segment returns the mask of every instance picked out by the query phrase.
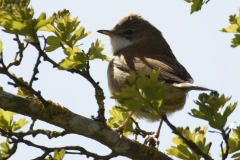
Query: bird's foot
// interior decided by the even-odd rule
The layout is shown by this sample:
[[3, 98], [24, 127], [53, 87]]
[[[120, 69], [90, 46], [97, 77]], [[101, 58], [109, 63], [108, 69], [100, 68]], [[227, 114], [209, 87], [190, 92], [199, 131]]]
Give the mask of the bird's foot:
[[145, 139], [144, 144], [147, 145], [148, 143], [148, 145], [153, 147], [158, 148], [160, 141], [158, 140], [159, 136], [159, 134], [155, 132], [153, 135], [150, 135]]
[[123, 131], [124, 127], [125, 126], [121, 125], [117, 128], [114, 128], [114, 132], [115, 131], [119, 134], [120, 138], [121, 139], [123, 135]]

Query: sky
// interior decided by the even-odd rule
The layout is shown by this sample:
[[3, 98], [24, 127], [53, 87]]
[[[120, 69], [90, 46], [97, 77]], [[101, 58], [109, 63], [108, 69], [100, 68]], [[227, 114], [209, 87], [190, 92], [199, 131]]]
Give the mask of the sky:
[[[154, 0], [150, 1], [136, 0], [129, 1], [125, 0], [119, 1], [113, 1], [109, 0], [101, 1], [88, 0], [82, 1], [73, 0], [69, 1], [59, 0], [52, 0], [47, 2], [32, 0], [30, 5], [35, 11], [35, 17], [38, 17], [43, 11], [49, 16], [54, 12], [64, 9], [68, 9], [73, 17], [78, 17], [85, 29], [92, 32], [90, 35], [81, 41], [84, 45], [80, 48], [87, 51], [90, 46], [96, 39], [100, 39], [105, 46], [104, 53], [111, 58], [111, 48], [109, 38], [101, 34], [97, 33], [97, 30], [104, 29], [112, 29], [119, 20], [130, 13], [135, 13], [140, 15], [151, 23], [160, 30], [167, 41], [178, 60], [188, 71], [194, 79], [195, 84], [208, 87], [214, 89], [228, 97], [232, 97], [230, 101], [232, 103], [239, 101], [240, 95], [240, 74], [239, 70], [240, 48], [231, 48], [230, 46], [233, 35], [221, 32], [219, 31], [224, 27], [229, 27], [228, 17], [232, 14], [238, 14], [238, 7], [240, 7], [240, 1], [211, 1], [204, 5], [201, 11], [190, 15], [190, 5], [183, 0], [177, 1], [164, 0], [160, 1]], [[82, 77], [52, 68], [50, 64], [46, 62], [42, 62], [39, 69], [38, 80], [33, 85], [36, 89], [40, 90], [45, 99], [49, 99], [62, 105], [74, 112], [88, 118], [92, 115], [96, 116], [98, 107], [94, 95], [94, 91], [91, 85]], [[70, 145], [78, 145], [84, 147], [89, 151], [102, 155], [108, 154], [110, 149], [93, 140], [77, 135], [68, 135], [64, 137], [50, 140], [46, 137], [40, 135], [35, 138], [34, 142], [41, 145], [46, 145], [50, 147]], [[191, 91], [188, 96], [184, 109], [169, 116], [170, 122], [175, 125], [185, 127], [189, 125], [192, 131], [196, 126], [208, 126], [208, 123], [202, 120], [193, 118], [188, 114], [190, 110], [197, 107], [193, 101], [198, 99], [198, 95], [202, 92], [196, 91]], [[95, 80], [100, 82], [100, 85], [103, 89], [106, 97], [105, 101], [106, 113], [106, 117], [110, 118], [109, 111], [115, 102], [110, 96], [107, 83], [107, 70], [108, 62], [97, 60], [90, 63], [92, 76]], [[20, 67], [12, 67], [11, 72], [29, 81], [32, 73], [32, 69], [35, 63], [38, 54], [31, 45], [24, 54], [24, 59]], [[12, 61], [17, 50], [16, 45], [12, 40], [13, 36], [0, 31], [0, 38], [3, 42], [3, 46], [4, 60], [6, 64]], [[30, 148], [23, 144], [21, 144], [18, 151], [10, 160], [18, 160], [19, 158], [30, 159], [36, 158], [42, 154], [41, 150]], [[172, 139], [174, 135], [166, 124], [163, 124], [160, 136], [160, 145], [158, 149], [163, 152], [173, 144]], [[212, 142], [213, 144], [210, 151], [214, 159], [219, 159], [221, 138], [219, 134], [208, 133], [207, 134], [207, 142]], [[6, 84], [9, 80], [6, 76], [0, 75], [0, 85], [8, 92], [16, 94], [18, 90]], [[154, 131], [158, 128], [158, 123], [151, 123], [144, 120], [139, 120], [141, 127], [148, 131]], [[34, 129], [45, 129], [61, 131], [62, 129], [48, 124], [44, 122], [37, 121]], [[60, 48], [54, 52], [49, 53], [50, 57], [59, 63], [65, 56]], [[237, 107], [235, 111], [228, 120], [227, 125], [235, 121], [239, 126], [240, 122], [239, 116], [240, 107]], [[92, 159], [85, 156], [66, 155], [64, 160], [77, 159]], [[121, 157], [114, 158], [114, 160], [126, 160], [129, 158]], [[39, 32], [39, 35], [48, 35], [44, 32]], [[145, 141], [139, 137], [139, 142]], [[28, 140], [34, 140], [30, 136]], [[28, 129], [28, 126], [22, 129]], [[1, 137], [0, 141], [4, 141]]]

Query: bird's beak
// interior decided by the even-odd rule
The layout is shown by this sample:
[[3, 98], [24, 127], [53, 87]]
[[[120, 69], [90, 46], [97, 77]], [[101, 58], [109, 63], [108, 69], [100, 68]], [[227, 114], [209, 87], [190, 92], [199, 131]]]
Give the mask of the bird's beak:
[[96, 31], [102, 34], [104, 34], [109, 36], [113, 36], [115, 34], [110, 30], [100, 30]]

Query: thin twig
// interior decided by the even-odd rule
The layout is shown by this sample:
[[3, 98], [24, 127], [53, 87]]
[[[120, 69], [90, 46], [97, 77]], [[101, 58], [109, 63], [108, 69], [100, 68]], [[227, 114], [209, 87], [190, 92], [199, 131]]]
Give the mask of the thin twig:
[[[11, 66], [15, 65], [16, 66], [20, 65], [23, 58], [23, 53], [26, 48], [27, 48], [28, 44], [28, 42], [25, 47], [24, 45], [20, 40], [19, 36], [18, 35], [14, 35], [17, 37], [13, 39], [17, 42], [19, 51], [17, 52], [16, 53], [15, 57], [13, 62], [9, 63], [9, 65], [7, 67], [8, 70]], [[20, 57], [19, 58], [19, 59], [16, 58]]]
[[212, 142], [210, 142], [209, 147], [206, 154], [209, 154], [210, 149], [212, 145]]
[[231, 133], [231, 129], [229, 129], [229, 130], [225, 132], [226, 131], [222, 130], [222, 136], [224, 140], [226, 146], [226, 150], [224, 154], [223, 145], [223, 141], [221, 144], [222, 158], [222, 160], [223, 160], [227, 159], [229, 152], [230, 147], [228, 142], [230, 131]]
[[39, 53], [36, 63], [34, 67], [33, 72], [31, 79], [29, 83], [29, 86], [32, 87], [32, 85], [33, 81], [39, 80], [38, 79], [36, 76], [38, 72], [39, 74], [39, 72], [38, 68], [41, 62], [41, 60], [40, 62], [41, 54]]
[[171, 128], [173, 133], [179, 136], [187, 145], [189, 147], [197, 154], [202, 156], [205, 160], [214, 160], [207, 154], [203, 153], [201, 149], [199, 149], [197, 145], [193, 142], [192, 141], [187, 139], [178, 131], [176, 127], [169, 122], [166, 116], [166, 115], [162, 117], [162, 118], [167, 125]]
[[[51, 152], [55, 152], [53, 151], [57, 150], [59, 151], [63, 149], [64, 150], [72, 150], [70, 151], [75, 150], [76, 152], [74, 154], [78, 151], [78, 154], [81, 155], [86, 155], [88, 157], [93, 157], [94, 159], [109, 160], [110, 158], [117, 157], [118, 155], [117, 153], [113, 151], [108, 155], [104, 156], [100, 156], [94, 153], [88, 151], [82, 147], [78, 146], [72, 146], [56, 147], [50, 148], [43, 146], [35, 144], [32, 142], [27, 140], [21, 139], [19, 139], [14, 142], [15, 143], [21, 143], [19, 142], [26, 144], [26, 145], [41, 149], [42, 150], [47, 153], [43, 154], [46, 155], [50, 153]], [[71, 152], [67, 152], [65, 153], [72, 154], [72, 152]]]
[[141, 135], [144, 139], [147, 135], [152, 135], [155, 133], [153, 132], [148, 132], [144, 130], [141, 129], [138, 123], [139, 122], [136, 122], [131, 116], [131, 119], [136, 126], [136, 128], [135, 128], [133, 133], [136, 135], [135, 138], [136, 141], [137, 139], [137, 135]]
[[10, 82], [7, 83], [14, 86], [14, 87], [18, 87], [20, 86], [25, 88], [31, 92], [33, 94], [42, 102], [45, 107], [47, 107], [49, 103], [43, 98], [40, 91], [37, 91], [33, 89], [33, 88], [29, 86], [19, 79], [14, 75], [9, 72], [9, 71], [5, 69], [1, 69], [0, 72], [1, 73], [2, 73], [8, 76], [8, 77], [14, 81], [14, 83]]
[[205, 4], [206, 3], [207, 4], [210, 0], [206, 0]]
[[29, 130], [33, 130], [34, 125], [37, 119], [33, 118], [32, 117], [32, 122], [30, 126]]

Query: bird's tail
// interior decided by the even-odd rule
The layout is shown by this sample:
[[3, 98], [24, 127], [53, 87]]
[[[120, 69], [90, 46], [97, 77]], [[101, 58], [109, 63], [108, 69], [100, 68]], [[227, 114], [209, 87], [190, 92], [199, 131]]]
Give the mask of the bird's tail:
[[188, 89], [189, 87], [189, 90], [195, 90], [210, 91], [215, 91], [215, 90], [205, 87], [196, 85], [189, 83], [175, 83], [172, 85], [178, 88], [184, 88]]

